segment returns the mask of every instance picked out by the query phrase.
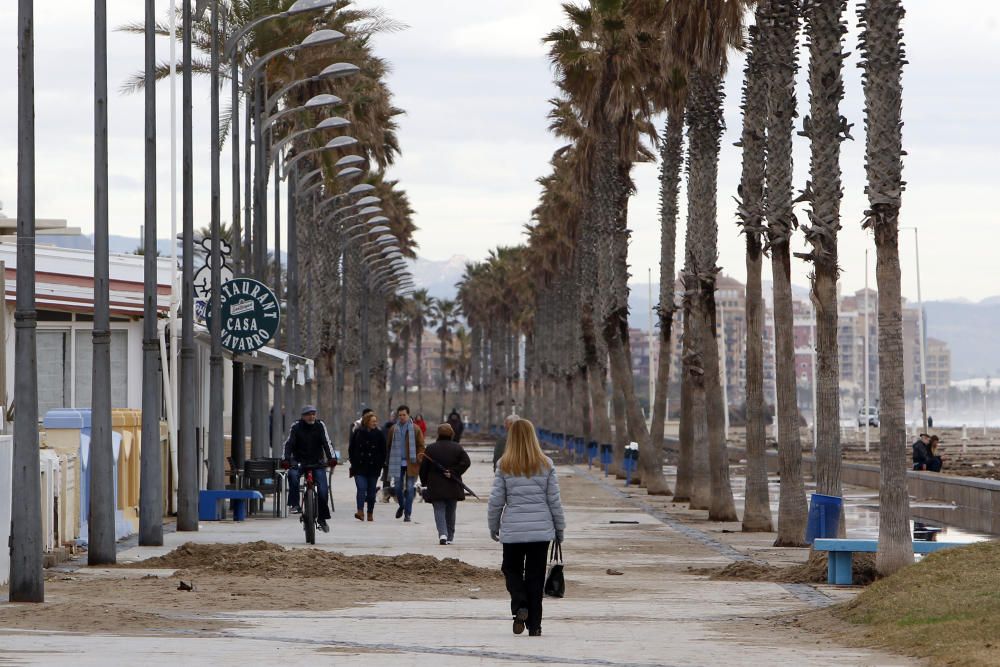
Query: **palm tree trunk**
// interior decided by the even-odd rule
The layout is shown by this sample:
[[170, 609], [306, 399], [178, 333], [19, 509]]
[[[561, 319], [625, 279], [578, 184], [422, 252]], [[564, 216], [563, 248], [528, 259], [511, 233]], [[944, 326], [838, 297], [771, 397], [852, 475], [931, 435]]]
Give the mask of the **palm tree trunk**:
[[692, 400], [693, 392], [693, 376], [689, 371], [688, 360], [692, 352], [692, 341], [689, 332], [691, 325], [691, 312], [686, 298], [683, 309], [681, 396], [679, 432], [679, 450], [674, 498], [674, 502], [691, 502], [694, 470], [693, 462], [694, 454], [694, 435], [693, 424], [694, 416]]
[[408, 377], [409, 367], [410, 345], [410, 337], [405, 337], [403, 341], [403, 356], [402, 381], [402, 396], [401, 403], [406, 405], [408, 398]]
[[746, 402], [747, 424], [746, 428], [747, 450], [746, 485], [744, 515], [742, 528], [744, 532], [773, 532], [773, 523], [768, 484], [764, 389], [763, 384], [763, 344], [764, 322], [762, 286], [762, 273], [763, 257], [759, 233], [747, 234], [747, 259], [746, 316], [747, 337]]
[[417, 363], [416, 374], [417, 402], [417, 414], [423, 413], [422, 400], [422, 376], [423, 372], [422, 357], [422, 347], [423, 331], [421, 326], [417, 331], [415, 336], [416, 352], [416, 365]]
[[881, 575], [890, 575], [913, 561], [909, 522], [909, 499], [906, 480], [905, 416], [900, 271], [898, 248], [898, 227], [902, 190], [902, 88], [901, 77], [904, 61], [901, 22], [905, 12], [899, 0], [865, 0], [859, 9], [863, 77], [865, 97], [867, 191], [870, 205], [865, 224], [874, 230], [877, 259], [879, 380], [880, 398], [880, 499], [877, 568]]
[[723, 411], [728, 409], [724, 402], [721, 384], [718, 341], [716, 335], [714, 283], [711, 288], [705, 290], [706, 310], [710, 318], [706, 325], [707, 335], [703, 336], [705, 367], [708, 433], [711, 445], [709, 453], [711, 476], [712, 497], [709, 515], [710, 520], [723, 522], [738, 521], [730, 479], [729, 457], [725, 431], [725, 416]]
[[[841, 175], [840, 166], [840, 145], [844, 138], [839, 106], [844, 94], [842, 79], [843, 48], [842, 37], [846, 29], [842, 18], [846, 8], [846, 0], [834, 0], [823, 3], [806, 3], [804, 12], [810, 51], [809, 81], [810, 85], [810, 120], [803, 133], [810, 137], [811, 159], [810, 170], [811, 186], [801, 198], [811, 201], [811, 226], [805, 227], [806, 237], [814, 249], [807, 257], [814, 262], [812, 289], [816, 313], [816, 401], [814, 423], [817, 430], [816, 473], [817, 493], [841, 497], [841, 458], [837, 282], [839, 274], [837, 236], [840, 226]], [[842, 516], [840, 534], [845, 535], [845, 523]]]
[[799, 0], [772, 0], [769, 12], [774, 31], [764, 42], [767, 46], [768, 100], [766, 183], [768, 232], [771, 249], [776, 352], [777, 412], [779, 431], [779, 445], [780, 489], [777, 546], [803, 546], [807, 514], [801, 466], [801, 446], [794, 360], [793, 320], [790, 242], [795, 223], [792, 207], [792, 138], [795, 109], [794, 83], [797, 60], [796, 50], [799, 19]]
[[765, 413], [763, 382], [763, 343], [764, 321], [762, 285], [763, 252], [762, 243], [764, 204], [764, 187], [766, 151], [765, 138], [767, 113], [766, 98], [766, 81], [763, 75], [761, 60], [762, 39], [767, 35], [763, 19], [769, 2], [763, 0], [757, 7], [758, 24], [750, 28], [750, 45], [746, 64], [743, 103], [744, 120], [741, 141], [743, 152], [742, 176], [739, 191], [739, 218], [746, 240], [747, 279], [745, 305], [746, 321], [746, 438], [747, 454], [745, 504], [742, 528], [743, 532], [773, 532], [773, 522], [768, 488]]
[[660, 288], [658, 313], [659, 327], [659, 355], [656, 372], [655, 394], [652, 400], [652, 416], [650, 438], [650, 447], [640, 451], [639, 465], [647, 486], [647, 492], [652, 495], [670, 495], [670, 489], [662, 472], [664, 453], [664, 431], [669, 385], [674, 298], [676, 241], [676, 228], [678, 213], [678, 194], [683, 163], [683, 113], [679, 111], [669, 111], [661, 151], [661, 235]]
[[717, 186], [719, 147], [723, 124], [721, 76], [705, 70], [695, 70], [689, 78], [689, 163], [690, 179], [689, 202], [689, 255], [691, 263], [694, 321], [697, 325], [697, 339], [700, 344], [705, 398], [707, 442], [711, 484], [711, 504], [709, 516], [710, 520], [729, 521], [737, 520], [729, 477], [728, 452], [724, 434], [725, 411], [720, 380], [719, 352], [716, 331], [715, 285], [718, 259]]

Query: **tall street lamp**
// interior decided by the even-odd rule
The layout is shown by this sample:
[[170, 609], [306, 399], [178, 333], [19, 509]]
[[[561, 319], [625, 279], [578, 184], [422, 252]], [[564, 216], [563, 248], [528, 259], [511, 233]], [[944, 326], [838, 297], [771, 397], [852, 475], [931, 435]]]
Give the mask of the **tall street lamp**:
[[162, 456], [159, 444], [160, 385], [157, 377], [160, 363], [157, 324], [157, 298], [158, 290], [156, 197], [157, 193], [156, 175], [155, 42], [155, 0], [145, 0], [145, 141], [144, 146], [145, 160], [144, 259], [142, 422], [141, 430], [143, 441], [149, 443], [140, 458], [139, 546], [163, 546], [163, 517]]
[[914, 226], [908, 227], [900, 226], [899, 230], [912, 230], [914, 234], [914, 246], [918, 301], [918, 325], [920, 372], [920, 391], [922, 418], [923, 432], [929, 431], [928, 420], [927, 395], [926, 369], [925, 326], [921, 287], [920, 264], [918, 233], [918, 228]]
[[109, 253], [107, 65], [107, 19], [106, 0], [94, 0], [95, 7], [94, 158], [94, 311], [92, 337], [92, 390], [91, 397], [92, 419], [89, 465], [88, 565], [116, 563], [114, 476], [111, 411]]
[[210, 106], [211, 158], [210, 162], [211, 178], [211, 291], [209, 321], [210, 348], [208, 451], [208, 489], [221, 490], [225, 488], [224, 471], [224, 403], [222, 394], [224, 387], [221, 310], [221, 263], [220, 156], [221, 152], [219, 106], [219, 0], [212, 0], [211, 35], [211, 97]]
[[193, 116], [192, 107], [192, 14], [189, 0], [182, 0], [182, 58], [183, 64], [182, 95], [182, 314], [180, 383], [183, 400], [179, 401], [178, 488], [177, 531], [198, 531], [198, 470], [194, 398], [197, 394], [193, 321], [194, 310], [193, 259]]
[[44, 582], [42, 570], [42, 517], [40, 497], [40, 469], [38, 449], [38, 413], [35, 286], [35, 145], [33, 0], [18, 0], [18, 136], [17, 267], [15, 326], [15, 409], [12, 490], [11, 521], [9, 600], [13, 602], [44, 602]]

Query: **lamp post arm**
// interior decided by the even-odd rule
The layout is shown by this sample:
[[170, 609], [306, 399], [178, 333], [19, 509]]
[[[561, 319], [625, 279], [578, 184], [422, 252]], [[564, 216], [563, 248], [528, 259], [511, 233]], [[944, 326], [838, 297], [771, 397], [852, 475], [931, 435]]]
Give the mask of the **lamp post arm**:
[[232, 58], [235, 54], [236, 45], [249, 33], [262, 24], [270, 20], [284, 17], [285, 13], [278, 13], [257, 18], [242, 28], [228, 40], [225, 45], [225, 53], [228, 58]]

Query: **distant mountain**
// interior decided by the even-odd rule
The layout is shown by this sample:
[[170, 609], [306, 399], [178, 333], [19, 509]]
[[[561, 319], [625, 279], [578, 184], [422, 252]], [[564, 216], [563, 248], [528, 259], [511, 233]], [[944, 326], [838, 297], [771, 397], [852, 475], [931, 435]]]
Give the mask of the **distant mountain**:
[[948, 343], [952, 358], [952, 379], [956, 380], [991, 375], [995, 377], [1000, 376], [1000, 346], [996, 346], [996, 337], [1000, 331], [1000, 297], [994, 297], [975, 304], [944, 301], [925, 302], [927, 335]]
[[431, 296], [442, 299], [454, 299], [457, 292], [456, 284], [461, 280], [468, 258], [464, 256], [457, 255], [445, 260], [431, 260], [418, 257], [416, 260], [408, 260], [409, 269], [413, 275], [415, 284], [419, 288], [427, 289]]
[[[38, 236], [38, 243], [70, 249], [93, 250], [93, 235], [87, 235], [73, 236], [55, 235]], [[112, 254], [132, 254], [140, 247], [140, 238], [115, 235], [109, 235], [109, 249]], [[159, 239], [157, 245], [161, 256], [168, 256], [171, 252], [170, 240]]]

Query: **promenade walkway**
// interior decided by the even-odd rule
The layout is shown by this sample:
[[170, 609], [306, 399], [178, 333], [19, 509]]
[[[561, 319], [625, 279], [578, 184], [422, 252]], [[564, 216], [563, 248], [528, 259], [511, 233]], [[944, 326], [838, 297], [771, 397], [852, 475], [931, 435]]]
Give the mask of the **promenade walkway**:
[[[710, 581], [687, 570], [724, 565], [743, 556], [746, 547], [764, 547], [765, 539], [719, 532], [728, 526], [691, 523], [681, 512], [663, 514], [669, 503], [647, 502], [644, 492], [631, 497], [621, 492], [621, 482], [607, 482], [580, 466], [559, 468], [569, 527], [565, 546], [569, 595], [563, 600], [545, 600], [544, 637], [512, 636], [506, 601], [495, 590], [490, 595], [457, 586], [437, 599], [386, 600], [317, 612], [309, 611], [305, 600], [289, 598], [285, 609], [255, 610], [251, 597], [242, 611], [204, 612], [206, 630], [149, 628], [138, 634], [48, 632], [45, 627], [0, 630], [0, 663], [106, 665], [120, 660], [151, 665], [249, 665], [310, 660], [311, 664], [406, 665], [589, 665], [613, 667], [629, 665], [909, 665], [908, 659], [874, 651], [845, 648], [768, 618], [808, 610], [850, 594], [829, 589], [756, 582]], [[410, 525], [392, 518], [393, 505], [378, 505], [375, 523], [361, 523], [352, 518], [354, 489], [344, 470], [338, 470], [334, 485], [337, 508], [330, 533], [317, 535], [317, 547], [352, 554], [420, 554], [457, 558], [474, 565], [498, 568], [501, 548], [489, 539], [485, 523], [486, 503], [492, 474], [487, 447], [470, 448], [474, 465], [465, 479], [485, 500], [460, 503], [456, 544], [439, 547], [429, 506], [417, 503]], [[185, 542], [228, 543], [263, 540], [294, 548], [306, 546], [297, 520], [258, 518], [242, 523], [203, 523], [198, 534], [168, 533], [164, 549], [131, 548], [120, 553], [121, 560], [137, 560], [164, 553]], [[86, 567], [76, 577], [121, 577], [121, 572], [86, 574]]]

